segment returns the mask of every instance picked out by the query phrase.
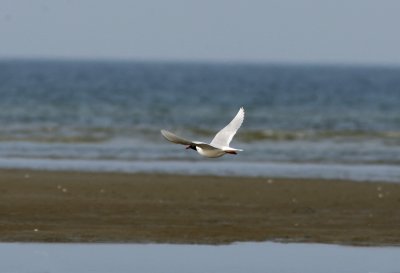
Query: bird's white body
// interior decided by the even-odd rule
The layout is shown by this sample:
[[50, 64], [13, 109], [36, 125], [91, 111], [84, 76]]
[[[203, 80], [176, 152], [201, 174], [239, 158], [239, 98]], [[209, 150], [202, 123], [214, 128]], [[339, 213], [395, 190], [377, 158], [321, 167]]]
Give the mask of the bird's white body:
[[213, 158], [219, 157], [224, 155], [225, 153], [225, 151], [218, 149], [210, 149], [198, 147], [196, 145], [196, 149], [199, 154], [206, 157]]
[[[206, 157], [213, 158], [221, 157], [227, 153], [226, 150], [213, 147], [201, 146], [203, 147], [197, 146], [196, 145], [196, 149], [199, 154]], [[229, 150], [231, 151], [232, 154], [233, 152], [233, 150]], [[235, 150], [237, 150], [236, 148]]]
[[237, 154], [237, 152], [243, 150], [229, 147], [231, 141], [243, 122], [244, 118], [244, 109], [241, 107], [237, 114], [233, 119], [228, 125], [218, 132], [210, 144], [204, 143], [205, 142], [190, 141], [180, 137], [170, 132], [165, 130], [161, 130], [162, 135], [168, 140], [174, 143], [186, 145], [190, 148], [197, 151], [200, 155], [211, 158], [215, 158], [220, 157], [228, 153], [231, 154]]

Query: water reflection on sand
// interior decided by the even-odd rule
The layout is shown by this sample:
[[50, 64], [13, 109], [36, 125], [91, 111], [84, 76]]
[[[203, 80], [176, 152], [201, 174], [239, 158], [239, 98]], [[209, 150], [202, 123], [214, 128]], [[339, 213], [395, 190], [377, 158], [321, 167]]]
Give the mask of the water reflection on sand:
[[322, 164], [316, 163], [254, 162], [250, 161], [246, 162], [234, 161], [231, 159], [227, 158], [217, 162], [203, 161], [179, 161], [169, 160], [133, 161], [111, 160], [57, 159], [7, 158], [0, 158], [0, 169], [13, 169], [36, 170], [59, 171], [109, 172], [132, 173], [159, 173], [193, 175], [206, 175], [259, 177], [303, 178], [322, 179], [339, 179], [357, 181], [382, 181], [400, 183], [400, 168], [396, 165], [372, 164], [365, 165], [355, 164], [333, 164], [326, 163]]
[[121, 272], [150, 272], [154, 273], [179, 272], [276, 272], [284, 273], [297, 272], [317, 273], [322, 272], [342, 273], [346, 272], [353, 273], [362, 272], [393, 273], [400, 272], [400, 247], [352, 247], [332, 245], [293, 243], [287, 244], [267, 242], [261, 243], [240, 243], [229, 245], [215, 246], [203, 245], [143, 244], [63, 244], [25, 243], [0, 243], [0, 271], [9, 273], [16, 272], [53, 272], [57, 273], [70, 272], [94, 272], [98, 273]]

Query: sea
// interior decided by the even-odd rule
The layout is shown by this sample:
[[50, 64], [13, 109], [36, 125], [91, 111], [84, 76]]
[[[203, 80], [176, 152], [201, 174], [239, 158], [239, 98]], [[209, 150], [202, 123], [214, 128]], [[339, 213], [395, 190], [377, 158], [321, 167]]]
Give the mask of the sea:
[[[0, 63], [0, 168], [9, 169], [77, 170], [82, 171], [171, 173], [251, 176], [350, 179], [354, 180], [400, 182], [400, 67], [391, 67], [323, 65], [170, 62], [100, 61], [12, 59], [2, 59]], [[159, 133], [163, 128], [189, 139], [207, 142], [234, 117], [241, 106], [246, 112], [244, 123], [231, 143], [232, 147], [243, 149], [238, 155], [229, 155], [215, 159], [203, 158], [194, 151], [167, 141]]]

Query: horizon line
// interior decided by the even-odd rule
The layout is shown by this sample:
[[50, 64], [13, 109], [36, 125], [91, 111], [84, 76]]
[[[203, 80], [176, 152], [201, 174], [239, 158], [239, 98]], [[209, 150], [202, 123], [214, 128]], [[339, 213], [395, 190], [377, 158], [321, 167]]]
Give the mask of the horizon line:
[[295, 60], [291, 61], [285, 60], [256, 60], [228, 59], [184, 58], [149, 58], [127, 57], [126, 58], [120, 57], [87, 57], [89, 56], [82, 57], [76, 56], [72, 57], [64, 56], [0, 56], [0, 62], [5, 61], [30, 61], [79, 62], [110, 62], [133, 63], [154, 63], [177, 64], [194, 64], [227, 65], [253, 65], [255, 66], [260, 65], [283, 66], [310, 66], [345, 67], [379, 68], [400, 68], [400, 63], [374, 62], [356, 62], [336, 61], [338, 62], [324, 60], [320, 61], [310, 61], [302, 60], [304, 61]]

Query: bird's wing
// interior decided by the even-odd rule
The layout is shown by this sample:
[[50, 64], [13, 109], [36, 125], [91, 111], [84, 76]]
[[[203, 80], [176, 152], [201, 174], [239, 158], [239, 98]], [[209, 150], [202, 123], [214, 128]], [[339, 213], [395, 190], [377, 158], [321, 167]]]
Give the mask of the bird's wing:
[[190, 145], [194, 142], [185, 139], [174, 134], [166, 130], [161, 130], [161, 134], [165, 137], [164, 138], [171, 142], [178, 144], [186, 145]]
[[199, 142], [194, 142], [195, 146], [197, 146], [203, 149], [210, 150], [221, 150], [221, 149], [210, 145], [210, 144]]
[[243, 107], [241, 107], [237, 114], [229, 124], [217, 133], [213, 140], [211, 141], [210, 145], [218, 147], [229, 147], [229, 145], [231, 141], [243, 122], [245, 113]]

